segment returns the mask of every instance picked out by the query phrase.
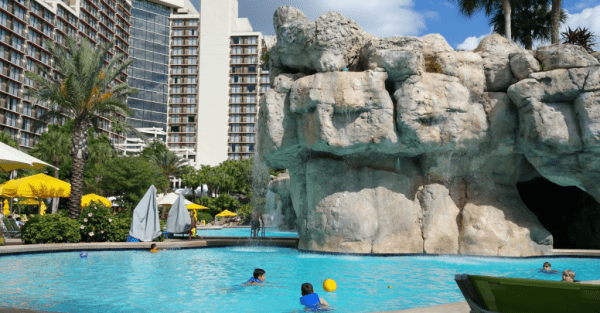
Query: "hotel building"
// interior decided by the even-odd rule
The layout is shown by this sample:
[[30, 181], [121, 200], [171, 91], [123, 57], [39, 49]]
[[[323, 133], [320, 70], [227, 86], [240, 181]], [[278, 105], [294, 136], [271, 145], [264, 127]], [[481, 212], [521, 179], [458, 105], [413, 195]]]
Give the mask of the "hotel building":
[[[262, 69], [260, 59], [263, 42], [261, 33], [253, 31], [248, 19], [238, 17], [238, 0], [201, 0], [198, 11], [189, 0], [0, 0], [0, 129], [12, 134], [22, 148], [31, 148], [39, 139], [42, 130], [33, 133], [31, 126], [46, 107], [35, 105], [25, 95], [25, 89], [34, 86], [24, 75], [25, 71], [36, 71], [35, 62], [52, 69], [53, 64], [46, 46], [46, 40], [62, 43], [66, 35], [75, 38], [88, 38], [93, 45], [115, 42], [110, 54], [124, 53], [124, 58], [131, 58], [134, 62], [120, 78], [141, 91], [127, 100], [134, 113], [127, 121], [141, 132], [165, 142], [170, 149], [193, 165], [217, 165], [227, 159], [247, 159], [256, 152], [255, 128], [259, 98], [269, 88], [268, 73]], [[123, 153], [138, 153], [146, 144], [136, 137], [114, 133], [108, 119], [100, 117], [99, 127]]]

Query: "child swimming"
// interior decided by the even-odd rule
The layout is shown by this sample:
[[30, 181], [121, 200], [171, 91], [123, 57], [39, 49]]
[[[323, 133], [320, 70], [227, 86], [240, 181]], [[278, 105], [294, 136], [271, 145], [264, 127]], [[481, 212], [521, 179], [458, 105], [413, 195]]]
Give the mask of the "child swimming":
[[300, 299], [300, 303], [305, 306], [304, 311], [319, 312], [317, 311], [328, 311], [332, 310], [328, 306], [329, 304], [323, 299], [318, 296], [314, 291], [312, 284], [308, 283], [304, 283], [301, 287], [301, 292], [302, 296]]
[[264, 286], [263, 284], [266, 278], [266, 272], [262, 269], [256, 268], [253, 273], [253, 277], [251, 278], [244, 284], [241, 286], [251, 286], [255, 285]]
[[560, 271], [556, 270], [552, 270], [551, 267], [551, 263], [547, 262], [544, 262], [543, 267], [543, 269], [538, 272], [540, 272], [548, 274], [556, 274]]

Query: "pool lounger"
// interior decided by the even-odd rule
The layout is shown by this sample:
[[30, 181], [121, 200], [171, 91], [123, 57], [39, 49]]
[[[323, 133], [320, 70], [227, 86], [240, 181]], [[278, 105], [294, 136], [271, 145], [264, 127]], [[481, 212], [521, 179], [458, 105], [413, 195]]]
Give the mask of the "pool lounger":
[[600, 285], [528, 279], [484, 276], [457, 274], [455, 280], [472, 311], [476, 313], [555, 313], [562, 312], [595, 313], [600, 312]]
[[3, 224], [5, 228], [4, 233], [7, 238], [17, 238], [21, 237], [21, 235], [20, 228], [17, 226], [16, 221], [10, 218], [3, 218]]

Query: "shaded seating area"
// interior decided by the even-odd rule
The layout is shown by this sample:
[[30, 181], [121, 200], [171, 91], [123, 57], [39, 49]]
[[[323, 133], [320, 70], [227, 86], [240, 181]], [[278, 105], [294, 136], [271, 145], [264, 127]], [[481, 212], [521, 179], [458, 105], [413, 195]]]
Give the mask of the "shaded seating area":
[[3, 233], [5, 237], [10, 238], [17, 238], [21, 237], [21, 234], [20, 229], [17, 225], [15, 220], [11, 218], [3, 218], [3, 224], [4, 228]]
[[455, 280], [472, 311], [476, 313], [494, 313], [498, 312], [507, 313], [529, 313], [578, 312], [583, 313], [587, 312], [594, 313], [600, 309], [600, 285], [572, 282], [548, 281], [544, 280], [498, 277], [457, 274]]

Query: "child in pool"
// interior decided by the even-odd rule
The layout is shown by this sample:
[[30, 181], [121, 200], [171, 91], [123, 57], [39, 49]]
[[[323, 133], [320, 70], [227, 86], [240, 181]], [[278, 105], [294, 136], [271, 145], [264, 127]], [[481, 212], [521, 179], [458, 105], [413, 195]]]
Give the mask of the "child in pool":
[[331, 309], [327, 306], [330, 305], [323, 299], [318, 296], [314, 291], [312, 284], [308, 283], [304, 283], [301, 287], [301, 292], [302, 296], [300, 299], [300, 303], [305, 306], [304, 311], [314, 311], [312, 312], [321, 311], [328, 311]]
[[575, 277], [575, 272], [571, 270], [567, 269], [568, 270], [564, 270], [562, 274], [562, 281], [565, 282], [579, 282], [579, 281], [574, 279]]
[[157, 246], [156, 244], [152, 244], [150, 248], [150, 252], [152, 253], [156, 253], [158, 251]]
[[266, 272], [262, 269], [256, 268], [253, 273], [253, 277], [251, 278], [244, 284], [241, 286], [251, 286], [255, 285], [264, 286], [263, 284], [266, 278]]
[[558, 270], [552, 270], [551, 267], [551, 263], [547, 262], [544, 262], [543, 266], [543, 270], [542, 268], [541, 272], [549, 274], [553, 274], [558, 273]]

